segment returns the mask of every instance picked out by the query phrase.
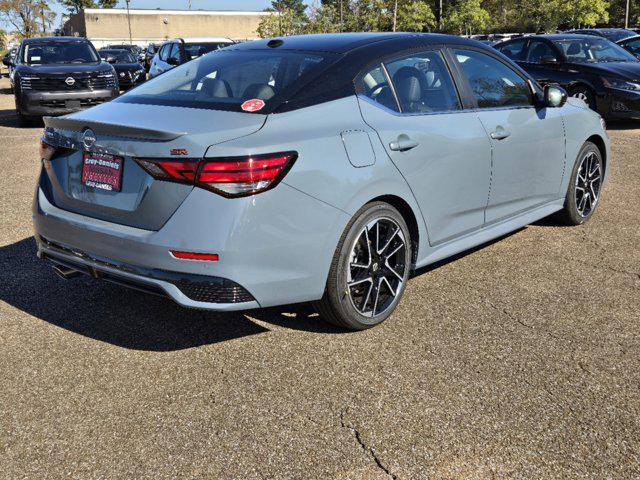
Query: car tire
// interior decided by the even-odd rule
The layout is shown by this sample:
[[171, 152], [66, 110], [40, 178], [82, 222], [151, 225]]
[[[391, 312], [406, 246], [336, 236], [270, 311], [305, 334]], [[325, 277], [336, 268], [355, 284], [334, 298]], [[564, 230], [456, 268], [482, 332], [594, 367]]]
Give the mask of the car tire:
[[571, 89], [570, 96], [575, 98], [579, 98], [587, 103], [590, 109], [597, 110], [596, 96], [593, 90], [589, 87], [580, 85]]
[[346, 227], [333, 257], [323, 298], [315, 305], [322, 318], [339, 327], [354, 330], [365, 330], [381, 323], [387, 319], [395, 309], [403, 295], [411, 271], [412, 245], [409, 229], [403, 217], [395, 208], [385, 202], [372, 202], [359, 210]]
[[599, 203], [604, 175], [604, 164], [601, 151], [596, 145], [590, 142], [586, 142], [581, 149], [575, 162], [569, 181], [563, 209], [559, 213], [560, 220], [565, 224], [575, 226], [587, 222], [593, 215]]

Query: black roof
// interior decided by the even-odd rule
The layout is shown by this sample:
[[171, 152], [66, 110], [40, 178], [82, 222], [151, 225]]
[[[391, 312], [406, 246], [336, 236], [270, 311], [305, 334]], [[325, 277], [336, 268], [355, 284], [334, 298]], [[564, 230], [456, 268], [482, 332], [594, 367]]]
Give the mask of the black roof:
[[572, 33], [566, 32], [568, 33], [546, 34], [528, 35], [523, 37], [519, 37], [507, 40], [495, 45], [504, 44], [515, 40], [528, 39], [533, 39], [540, 38], [550, 40], [569, 40], [576, 39], [593, 40], [594, 36], [586, 34]]
[[82, 37], [62, 36], [54, 36], [52, 37], [34, 37], [22, 40], [23, 43], [31, 43], [45, 41], [57, 41], [61, 42], [80, 41], [88, 42], [87, 38]]
[[576, 29], [576, 31], [582, 31], [605, 32], [618, 32], [623, 31], [621, 32], [632, 31], [624, 28], [582, 28], [580, 29]]
[[[275, 48], [283, 50], [296, 50], [341, 53], [346, 53], [356, 49], [381, 42], [393, 42], [399, 44], [418, 40], [422, 44], [458, 44], [479, 45], [479, 42], [455, 36], [437, 34], [401, 33], [355, 33], [319, 34], [279, 37], [238, 44], [229, 48], [240, 50], [268, 49]], [[274, 47], [269, 46], [275, 40], [282, 43]]]

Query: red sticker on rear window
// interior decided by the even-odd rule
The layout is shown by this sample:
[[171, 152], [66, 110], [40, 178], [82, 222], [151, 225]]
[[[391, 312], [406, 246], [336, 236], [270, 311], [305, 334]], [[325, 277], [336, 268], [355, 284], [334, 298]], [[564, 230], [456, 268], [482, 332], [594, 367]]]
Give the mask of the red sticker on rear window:
[[263, 100], [259, 99], [252, 99], [244, 102], [241, 106], [242, 110], [248, 112], [254, 112], [259, 111], [264, 108], [266, 104]]

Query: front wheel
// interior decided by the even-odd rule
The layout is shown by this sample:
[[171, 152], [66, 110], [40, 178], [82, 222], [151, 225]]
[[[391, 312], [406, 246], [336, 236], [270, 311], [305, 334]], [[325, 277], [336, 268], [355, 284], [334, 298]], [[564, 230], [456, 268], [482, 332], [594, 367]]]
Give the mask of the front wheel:
[[318, 311], [324, 319], [335, 325], [353, 330], [363, 330], [380, 324], [391, 315], [403, 295], [410, 272], [412, 253], [410, 232], [401, 214], [389, 204], [382, 202], [373, 202], [365, 206], [355, 214], [342, 236], [333, 258], [323, 298], [317, 304]]
[[559, 214], [563, 222], [569, 225], [579, 225], [588, 221], [593, 215], [600, 199], [602, 184], [604, 177], [604, 165], [601, 152], [596, 145], [590, 142], [586, 142], [579, 153], [571, 175], [563, 209]]
[[589, 87], [583, 86], [579, 86], [572, 89], [570, 95], [575, 98], [578, 98], [582, 100], [587, 104], [589, 108], [593, 110], [597, 110], [596, 99], [595, 93]]

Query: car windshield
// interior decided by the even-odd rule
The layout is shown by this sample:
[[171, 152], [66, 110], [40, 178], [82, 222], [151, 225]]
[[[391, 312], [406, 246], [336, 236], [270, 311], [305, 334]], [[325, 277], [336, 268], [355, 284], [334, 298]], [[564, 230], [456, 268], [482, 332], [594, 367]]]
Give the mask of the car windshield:
[[582, 38], [555, 40], [554, 43], [560, 47], [566, 57], [568, 62], [579, 63], [621, 62], [639, 62], [636, 58], [626, 50], [606, 39], [593, 36], [589, 38]]
[[205, 42], [201, 43], [186, 43], [184, 46], [186, 56], [188, 60], [192, 60], [208, 53], [231, 45], [231, 43], [227, 42]]
[[100, 50], [98, 53], [103, 60], [106, 60], [110, 57], [114, 58], [116, 64], [125, 64], [136, 63], [137, 61], [131, 53], [125, 51], [117, 50]]
[[79, 63], [94, 63], [99, 62], [99, 58], [92, 46], [87, 41], [52, 41], [48, 42], [31, 42], [26, 44], [22, 51], [21, 61], [26, 64], [31, 65], [56, 64]]
[[307, 80], [316, 75], [330, 64], [337, 55], [325, 53], [306, 53], [297, 51], [259, 50], [220, 50], [192, 61], [170, 70], [117, 99], [118, 102], [134, 103], [236, 111], [242, 111], [241, 106], [249, 100], [258, 100], [259, 108], [245, 108], [246, 111], [268, 110], [285, 96], [290, 95], [293, 88], [300, 88]]

